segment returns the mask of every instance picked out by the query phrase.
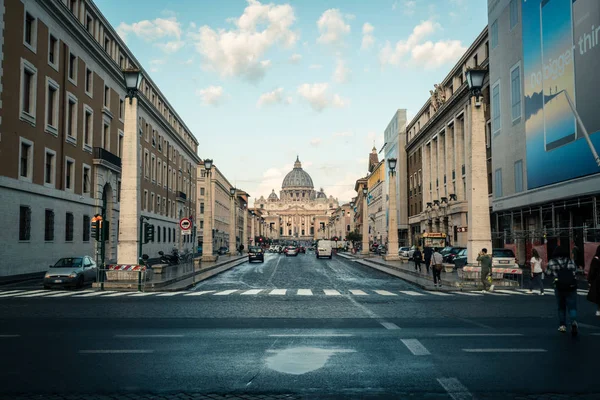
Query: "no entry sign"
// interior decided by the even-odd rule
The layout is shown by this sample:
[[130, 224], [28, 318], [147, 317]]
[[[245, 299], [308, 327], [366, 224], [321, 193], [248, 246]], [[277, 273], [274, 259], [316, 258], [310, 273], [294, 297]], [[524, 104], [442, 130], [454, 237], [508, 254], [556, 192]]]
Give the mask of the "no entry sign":
[[190, 219], [186, 218], [182, 218], [180, 221], [179, 225], [181, 229], [185, 231], [190, 230], [192, 225]]

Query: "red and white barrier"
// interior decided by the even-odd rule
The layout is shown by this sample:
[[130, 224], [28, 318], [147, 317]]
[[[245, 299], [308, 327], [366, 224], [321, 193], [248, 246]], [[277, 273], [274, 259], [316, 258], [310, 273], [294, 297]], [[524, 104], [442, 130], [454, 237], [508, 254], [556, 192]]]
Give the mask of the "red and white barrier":
[[113, 271], [144, 271], [146, 270], [146, 266], [136, 265], [107, 265], [107, 269]]
[[[494, 268], [496, 267], [492, 268], [492, 273], [513, 274], [518, 275], [522, 275], [522, 269], [518, 268]], [[481, 272], [481, 267], [472, 267], [466, 266], [462, 268], [464, 272]]]

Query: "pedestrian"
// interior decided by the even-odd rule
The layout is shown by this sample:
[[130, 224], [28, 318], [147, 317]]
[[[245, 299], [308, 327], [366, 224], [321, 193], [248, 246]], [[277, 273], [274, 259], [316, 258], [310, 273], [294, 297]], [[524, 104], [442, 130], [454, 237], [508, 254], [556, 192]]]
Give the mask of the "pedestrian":
[[483, 248], [477, 257], [477, 261], [480, 262], [481, 274], [480, 278], [483, 285], [483, 292], [489, 291], [493, 291], [495, 285], [491, 285], [490, 279], [488, 278], [488, 274], [491, 278], [492, 268], [492, 257], [487, 253], [487, 249]]
[[529, 286], [529, 293], [533, 293], [534, 284], [538, 286], [540, 290], [540, 295], [544, 295], [544, 290], [542, 277], [543, 275], [542, 259], [536, 249], [533, 249], [532, 253], [532, 257], [530, 261], [531, 269], [531, 278]]
[[416, 248], [413, 254], [413, 258], [415, 265], [415, 270], [416, 272], [418, 268], [418, 270], [420, 273], [421, 271], [422, 254], [418, 246]]
[[240, 255], [243, 255], [244, 247], [244, 246], [245, 245], [241, 244], [240, 243], [239, 250]]
[[589, 270], [588, 275], [588, 281], [590, 286], [589, 291], [587, 296], [587, 300], [597, 305], [596, 316], [600, 316], [600, 246], [598, 246], [595, 255], [591, 261]]
[[425, 248], [424, 246], [424, 259], [427, 272], [428, 275], [429, 273], [431, 263], [431, 259], [433, 252], [431, 247], [426, 246]]
[[583, 255], [576, 243], [573, 247], [572, 252], [572, 259], [577, 268], [583, 270]]
[[576, 265], [569, 257], [568, 249], [562, 246], [559, 246], [554, 249], [551, 260], [549, 261], [547, 270], [554, 278], [555, 296], [557, 301], [559, 322], [559, 332], [566, 332], [566, 314], [569, 314], [571, 325], [571, 332], [574, 337], [578, 334], [577, 313], [577, 294]]
[[438, 287], [442, 287], [441, 278], [441, 273], [443, 266], [443, 256], [434, 247], [431, 259], [433, 275], [434, 286]]

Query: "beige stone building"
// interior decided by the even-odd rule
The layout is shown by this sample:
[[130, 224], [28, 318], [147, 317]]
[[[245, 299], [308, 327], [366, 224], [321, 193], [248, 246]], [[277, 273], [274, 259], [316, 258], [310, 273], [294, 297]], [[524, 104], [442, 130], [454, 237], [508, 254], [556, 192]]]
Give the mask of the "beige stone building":
[[[467, 232], [461, 228], [467, 228], [467, 215], [469, 211], [467, 200], [467, 192], [468, 182], [474, 169], [487, 169], [488, 183], [488, 191], [491, 196], [491, 158], [489, 84], [486, 78], [483, 90], [483, 104], [487, 125], [486, 129], [476, 131], [472, 130], [470, 96], [465, 76], [468, 67], [488, 67], [488, 35], [486, 27], [446, 77], [431, 93], [431, 97], [408, 124], [406, 129], [409, 170], [409, 220], [411, 227], [411, 244], [418, 244], [423, 232], [438, 232], [447, 234], [449, 244], [467, 247]], [[470, 165], [468, 151], [471, 135], [485, 135], [487, 147], [486, 152], [487, 165]], [[423, 203], [418, 205], [418, 199]]]
[[[154, 242], [146, 244], [143, 251], [153, 257], [160, 250], [168, 251], [179, 244], [179, 217], [193, 215], [195, 208], [195, 180], [198, 142], [174, 109], [94, 3], [88, 0], [39, 1], [31, 0], [4, 0], [0, 12], [3, 44], [0, 48], [2, 63], [2, 83], [0, 91], [0, 129], [2, 133], [0, 151], [0, 215], [3, 225], [0, 235], [0, 252], [4, 260], [0, 265], [0, 277], [38, 273], [62, 256], [77, 254], [95, 255], [96, 242], [90, 236], [90, 220], [96, 214], [102, 214], [109, 223], [109, 234], [106, 246], [106, 262], [116, 261], [119, 232], [120, 189], [124, 130], [124, 105], [126, 92], [122, 70], [130, 66], [140, 68], [143, 74], [138, 103], [137, 131], [140, 136], [141, 212], [156, 228]], [[191, 247], [193, 238], [187, 238], [182, 245]]]
[[338, 200], [331, 196], [327, 197], [323, 190], [315, 191], [312, 179], [308, 173], [302, 169], [302, 165], [298, 157], [292, 170], [288, 173], [282, 182], [282, 186], [279, 197], [273, 190], [266, 200], [262, 195], [254, 204], [254, 208], [263, 216], [265, 223], [265, 231], [273, 239], [307, 241], [326, 237], [326, 227], [330, 221], [330, 217], [339, 206]]

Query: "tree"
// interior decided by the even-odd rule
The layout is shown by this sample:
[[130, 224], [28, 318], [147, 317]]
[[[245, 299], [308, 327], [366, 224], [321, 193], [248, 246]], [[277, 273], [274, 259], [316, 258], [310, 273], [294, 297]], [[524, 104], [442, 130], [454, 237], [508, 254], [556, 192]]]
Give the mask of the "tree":
[[362, 242], [362, 234], [354, 231], [353, 232], [349, 232], [346, 237], [348, 241], [357, 242]]

